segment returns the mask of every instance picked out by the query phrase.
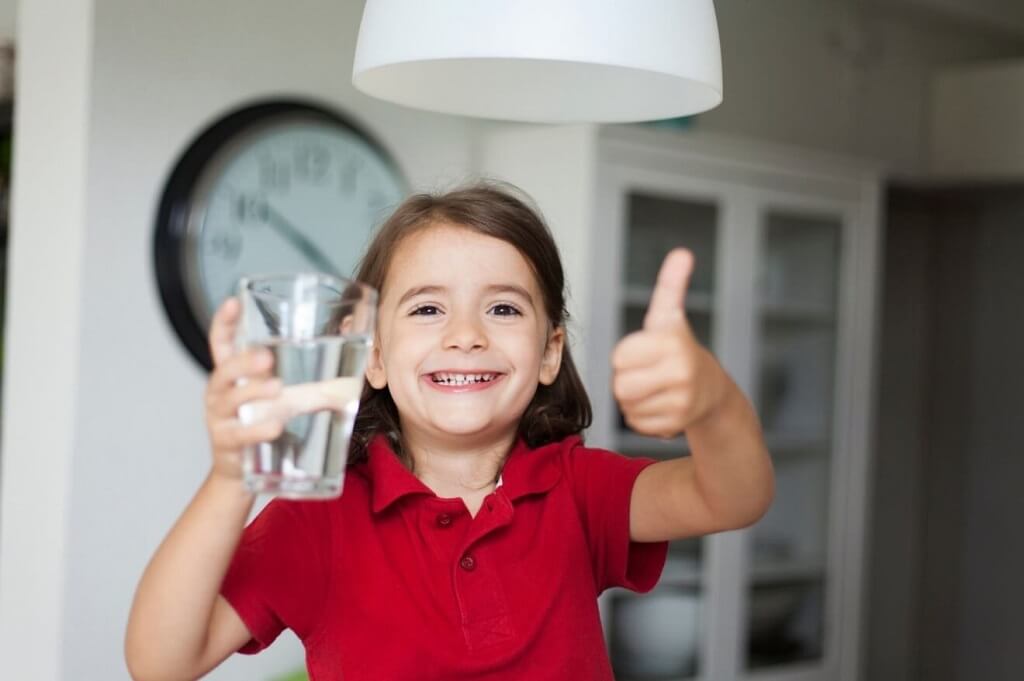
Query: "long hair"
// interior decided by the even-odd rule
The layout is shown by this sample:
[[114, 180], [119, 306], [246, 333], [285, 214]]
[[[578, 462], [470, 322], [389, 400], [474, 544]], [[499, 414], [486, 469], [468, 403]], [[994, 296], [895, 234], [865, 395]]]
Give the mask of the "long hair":
[[[515, 187], [490, 181], [482, 181], [442, 194], [416, 194], [406, 199], [380, 228], [360, 263], [356, 278], [380, 291], [386, 280], [391, 259], [403, 238], [437, 224], [454, 225], [507, 242], [517, 249], [532, 267], [542, 293], [544, 309], [552, 328], [565, 327], [567, 320], [564, 273], [555, 241], [539, 214], [518, 197]], [[519, 423], [518, 434], [532, 448], [583, 432], [593, 421], [591, 405], [567, 344], [563, 348], [559, 374], [550, 386], [540, 385]], [[403, 448], [398, 411], [387, 386], [378, 390], [367, 384], [364, 389], [352, 436], [349, 463], [356, 463], [365, 460], [369, 443], [376, 434], [386, 434], [394, 451], [408, 468], [412, 468], [411, 458]]]

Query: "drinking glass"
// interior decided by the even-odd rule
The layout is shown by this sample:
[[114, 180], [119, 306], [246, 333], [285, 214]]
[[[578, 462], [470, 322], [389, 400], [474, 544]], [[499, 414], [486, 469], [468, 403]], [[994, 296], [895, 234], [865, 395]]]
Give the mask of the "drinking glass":
[[319, 273], [294, 274], [245, 277], [239, 283], [241, 318], [236, 343], [241, 349], [267, 348], [274, 357], [273, 374], [283, 382], [282, 392], [276, 399], [251, 401], [239, 407], [239, 419], [244, 425], [275, 418], [286, 424], [279, 438], [245, 448], [242, 464], [244, 485], [252, 491], [299, 499], [331, 498], [341, 495], [349, 444], [363, 386], [367, 357], [372, 344], [378, 292], [363, 283]]

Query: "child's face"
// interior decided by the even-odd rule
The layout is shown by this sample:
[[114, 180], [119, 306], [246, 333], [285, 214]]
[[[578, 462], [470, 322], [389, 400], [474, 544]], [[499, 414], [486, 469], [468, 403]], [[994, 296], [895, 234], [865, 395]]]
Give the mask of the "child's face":
[[453, 225], [431, 226], [403, 239], [392, 258], [381, 296], [377, 338], [367, 371], [368, 380], [377, 390], [387, 385], [398, 408], [404, 436], [410, 441], [455, 447], [485, 446], [511, 436], [540, 383], [551, 384], [558, 375], [564, 338], [563, 328], [550, 328], [539, 286], [528, 262], [512, 244]]

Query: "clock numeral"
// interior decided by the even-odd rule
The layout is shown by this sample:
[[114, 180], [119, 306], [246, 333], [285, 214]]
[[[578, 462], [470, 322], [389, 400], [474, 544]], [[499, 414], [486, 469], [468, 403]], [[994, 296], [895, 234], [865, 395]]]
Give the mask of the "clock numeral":
[[236, 201], [236, 213], [239, 222], [243, 222], [254, 221], [262, 223], [266, 223], [269, 218], [269, 206], [265, 199], [243, 195], [239, 195]]
[[319, 183], [326, 179], [330, 163], [330, 155], [327, 149], [318, 145], [305, 145], [295, 150], [295, 164], [296, 175], [303, 180]]
[[209, 243], [209, 253], [214, 256], [226, 261], [233, 263], [237, 261], [241, 253], [243, 244], [243, 240], [241, 235], [237, 233], [221, 233], [213, 237]]
[[259, 179], [261, 187], [267, 191], [286, 191], [290, 189], [291, 181], [291, 169], [285, 164], [278, 163], [276, 160], [269, 156], [265, 156], [260, 159], [259, 172]]
[[350, 196], [354, 194], [357, 188], [359, 174], [363, 167], [363, 161], [356, 159], [352, 159], [343, 164], [339, 170], [340, 189], [343, 194]]

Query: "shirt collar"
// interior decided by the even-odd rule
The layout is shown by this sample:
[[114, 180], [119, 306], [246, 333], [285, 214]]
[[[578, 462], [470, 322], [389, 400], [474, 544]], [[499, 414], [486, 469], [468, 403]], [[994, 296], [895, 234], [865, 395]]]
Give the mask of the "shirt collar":
[[[522, 439], [517, 440], [506, 459], [498, 484], [510, 501], [529, 495], [546, 493], [557, 483], [561, 476], [558, 453], [579, 443], [579, 436], [572, 436], [561, 441], [530, 449]], [[392, 449], [386, 436], [378, 435], [370, 442], [365, 472], [372, 488], [372, 512], [380, 513], [401, 498], [412, 495], [425, 495], [434, 496], [434, 492], [406, 469]]]

